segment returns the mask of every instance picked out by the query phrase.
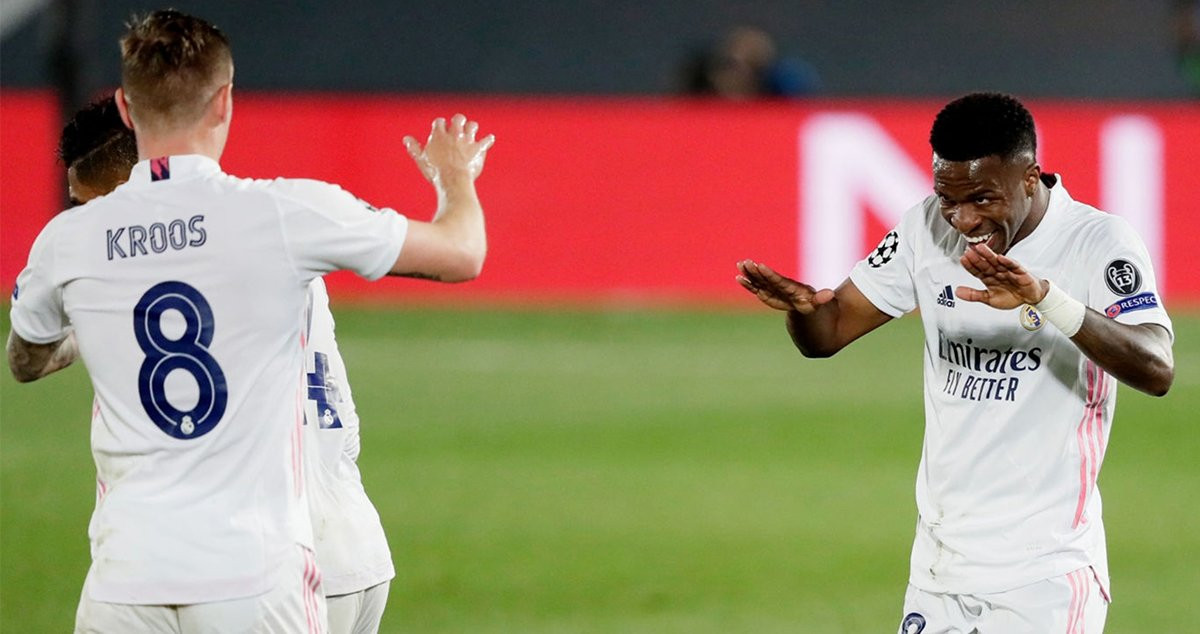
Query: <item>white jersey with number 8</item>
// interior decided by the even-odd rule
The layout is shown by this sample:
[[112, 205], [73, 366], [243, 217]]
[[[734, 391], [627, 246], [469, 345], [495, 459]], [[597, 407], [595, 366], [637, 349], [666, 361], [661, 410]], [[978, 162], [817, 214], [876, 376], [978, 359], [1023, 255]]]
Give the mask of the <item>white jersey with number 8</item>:
[[90, 525], [93, 563], [86, 589], [96, 601], [135, 604], [191, 604], [257, 595], [271, 588], [272, 573], [299, 545], [313, 547], [303, 479], [303, 319], [309, 282], [330, 270], [348, 269], [373, 280], [387, 273], [398, 255], [407, 231], [407, 219], [389, 210], [376, 211], [334, 185], [304, 180], [255, 181], [228, 176], [212, 159], [189, 154], [142, 161], [113, 193], [55, 217], [36, 239], [27, 267], [18, 278], [12, 306], [13, 331], [30, 343], [53, 343], [74, 330], [94, 387], [97, 409], [92, 426], [92, 446], [101, 493]]

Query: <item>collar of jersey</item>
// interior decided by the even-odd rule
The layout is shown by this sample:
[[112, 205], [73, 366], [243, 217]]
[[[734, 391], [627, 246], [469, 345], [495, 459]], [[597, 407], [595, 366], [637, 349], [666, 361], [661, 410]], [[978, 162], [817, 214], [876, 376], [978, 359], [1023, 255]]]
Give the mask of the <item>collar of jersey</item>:
[[[1047, 209], [1041, 221], [1031, 234], [1011, 248], [1019, 253], [1023, 251], [1040, 250], [1046, 240], [1052, 241], [1060, 237], [1057, 228], [1064, 216], [1063, 210], [1073, 200], [1065, 187], [1061, 174], [1056, 174], [1057, 180], [1054, 185], [1049, 188], [1049, 199]], [[1017, 255], [1018, 261], [1021, 256]]]
[[[206, 156], [195, 154], [187, 155], [173, 155], [169, 157], [170, 176], [168, 180], [175, 181], [221, 173], [221, 166], [214, 160]], [[151, 159], [138, 161], [132, 169], [128, 184], [138, 187], [145, 187], [157, 184], [151, 180]]]

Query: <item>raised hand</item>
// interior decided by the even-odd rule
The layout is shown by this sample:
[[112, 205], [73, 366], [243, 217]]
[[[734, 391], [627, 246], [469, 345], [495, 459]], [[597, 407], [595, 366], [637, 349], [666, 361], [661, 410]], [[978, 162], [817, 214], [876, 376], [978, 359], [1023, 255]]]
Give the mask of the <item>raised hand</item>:
[[462, 113], [451, 118], [448, 127], [445, 119], [439, 117], [433, 121], [431, 132], [424, 148], [411, 135], [403, 138], [404, 145], [425, 178], [435, 185], [443, 184], [447, 179], [466, 177], [470, 182], [478, 177], [483, 169], [487, 151], [495, 141], [494, 135], [489, 135], [477, 141], [478, 123], [467, 119]]
[[820, 306], [834, 299], [834, 291], [827, 289], [817, 290], [808, 285], [778, 274], [766, 265], [749, 260], [743, 260], [736, 265], [740, 273], [736, 278], [739, 284], [770, 308], [783, 311], [794, 310], [805, 315], [810, 314]]
[[983, 290], [962, 286], [956, 287], [956, 295], [965, 301], [984, 303], [997, 309], [1008, 309], [1015, 308], [1023, 304], [1036, 304], [1044, 298], [1047, 290], [1046, 282], [1033, 276], [1014, 260], [1004, 255], [996, 254], [985, 244], [971, 245], [960, 259], [963, 267], [985, 285]]

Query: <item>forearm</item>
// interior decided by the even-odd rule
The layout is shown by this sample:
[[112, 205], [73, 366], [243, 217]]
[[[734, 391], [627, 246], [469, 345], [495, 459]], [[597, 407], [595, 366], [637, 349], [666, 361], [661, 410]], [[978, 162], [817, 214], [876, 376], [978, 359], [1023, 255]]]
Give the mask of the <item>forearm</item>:
[[1154, 324], [1134, 325], [1123, 324], [1107, 318], [1095, 310], [1088, 309], [1081, 327], [1071, 340], [1087, 357], [1107, 372], [1122, 382], [1140, 391], [1156, 396], [1166, 395], [1173, 381], [1173, 356], [1169, 335], [1165, 329]]
[[844, 347], [845, 343], [839, 341], [837, 328], [839, 307], [836, 299], [818, 307], [806, 315], [794, 309], [786, 312], [787, 331], [796, 347], [806, 358], [823, 358], [830, 357]]
[[438, 187], [438, 208], [431, 223], [446, 233], [447, 240], [461, 249], [465, 260], [476, 270], [481, 267], [487, 250], [486, 232], [483, 211], [473, 180], [467, 174], [447, 178]]
[[59, 341], [47, 344], [35, 344], [27, 342], [11, 331], [7, 344], [7, 352], [11, 372], [18, 382], [28, 382], [36, 380], [70, 365], [78, 356], [78, 347], [73, 333]]
[[1043, 295], [1035, 305], [1044, 318], [1069, 337], [1074, 344], [1092, 361], [1105, 371], [1131, 387], [1155, 396], [1161, 396], [1168, 391], [1173, 381], [1173, 359], [1170, 336], [1166, 329], [1154, 324], [1128, 325], [1112, 320], [1068, 295], [1049, 281], [1042, 280], [1039, 285]]
[[487, 233], [484, 223], [484, 206], [479, 201], [479, 196], [475, 189], [474, 179], [465, 174], [447, 178], [438, 185], [438, 209], [431, 223], [441, 234], [447, 250], [456, 254], [450, 258], [451, 270], [446, 271], [443, 281], [461, 281], [472, 280], [479, 276], [487, 256]]
[[406, 239], [398, 257], [391, 270], [392, 275], [452, 283], [473, 280], [481, 271], [487, 248], [482, 208], [470, 181], [446, 187], [437, 182], [438, 208], [432, 221], [428, 222], [410, 220]]

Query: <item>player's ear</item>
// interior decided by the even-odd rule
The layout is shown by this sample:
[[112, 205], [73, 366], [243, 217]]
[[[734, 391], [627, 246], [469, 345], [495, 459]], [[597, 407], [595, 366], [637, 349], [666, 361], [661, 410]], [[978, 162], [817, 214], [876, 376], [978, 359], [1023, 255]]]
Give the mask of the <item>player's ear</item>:
[[1041, 169], [1039, 164], [1035, 162], [1027, 168], [1023, 178], [1025, 192], [1028, 197], [1032, 197], [1037, 190], [1041, 175]]
[[131, 118], [129, 114], [128, 105], [125, 99], [123, 88], [119, 87], [115, 90], [114, 99], [121, 118], [125, 126], [132, 130], [134, 127]]
[[209, 112], [216, 122], [223, 124], [227, 124], [231, 119], [233, 107], [232, 100], [232, 82], [220, 86], [209, 105]]

